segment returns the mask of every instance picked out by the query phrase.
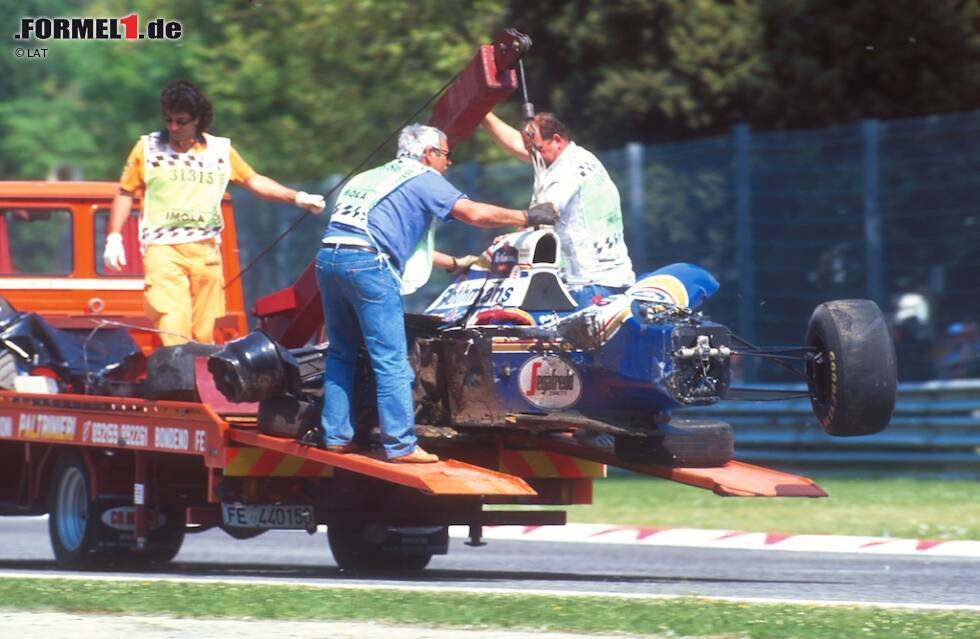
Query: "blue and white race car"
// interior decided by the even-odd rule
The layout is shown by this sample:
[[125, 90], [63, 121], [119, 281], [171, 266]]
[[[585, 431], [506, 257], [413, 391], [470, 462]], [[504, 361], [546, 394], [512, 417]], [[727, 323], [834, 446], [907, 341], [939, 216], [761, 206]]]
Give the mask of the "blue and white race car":
[[[674, 263], [641, 276], [631, 288], [578, 309], [559, 276], [560, 241], [553, 229], [520, 231], [498, 238], [466, 275], [460, 276], [421, 315], [405, 315], [410, 359], [416, 375], [414, 390], [417, 432], [424, 440], [480, 441], [481, 434], [534, 436], [558, 433], [572, 436], [582, 449], [592, 449], [602, 461], [682, 467], [722, 467], [733, 457], [733, 429], [723, 421], [684, 419], [682, 409], [745, 396], [731, 386], [732, 358], [757, 356], [795, 370], [806, 383], [814, 412], [827, 434], [842, 436], [874, 434], [887, 426], [894, 407], [897, 382], [895, 352], [885, 320], [875, 303], [864, 299], [826, 302], [813, 311], [803, 346], [759, 348], [739, 338], [726, 327], [705, 317], [698, 309], [720, 286], [704, 268], [688, 263]], [[228, 344], [223, 352], [212, 355], [209, 364], [218, 387], [231, 402], [259, 401], [258, 426], [265, 434], [296, 437], [319, 427], [324, 345], [288, 351], [260, 331]], [[361, 444], [367, 449], [377, 424], [372, 374], [365, 352], [359, 364], [355, 410]], [[778, 389], [767, 393], [778, 399]]]
[[625, 293], [595, 300], [590, 306], [578, 309], [558, 275], [559, 239], [551, 229], [521, 231], [497, 239], [470, 271], [447, 288], [421, 315], [407, 320], [417, 380], [415, 396], [419, 422], [468, 430], [505, 428], [536, 431], [571, 429], [585, 441], [610, 448], [623, 461], [690, 466], [724, 464], [732, 455], [732, 431], [724, 422], [684, 420], [682, 409], [733, 397], [730, 372], [733, 357], [763, 356], [790, 367], [795, 362], [801, 377], [806, 378], [814, 412], [828, 434], [845, 436], [877, 433], [888, 424], [895, 403], [896, 373], [894, 346], [879, 307], [869, 300], [845, 300], [820, 304], [811, 318], [804, 347], [758, 349], [740, 339], [727, 328], [704, 317], [697, 309], [720, 287], [716, 279], [702, 267], [685, 263], [671, 264], [640, 277]]

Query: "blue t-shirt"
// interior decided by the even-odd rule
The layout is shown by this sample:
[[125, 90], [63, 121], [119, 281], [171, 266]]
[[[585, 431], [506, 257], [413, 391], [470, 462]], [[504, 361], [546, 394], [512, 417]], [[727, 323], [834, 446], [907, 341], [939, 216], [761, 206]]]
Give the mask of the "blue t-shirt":
[[[467, 196], [455, 188], [440, 174], [432, 170], [427, 170], [421, 174], [409, 179], [377, 203], [368, 213], [368, 227], [373, 238], [390, 257], [395, 267], [400, 271], [434, 217], [444, 221], [451, 220], [450, 213], [457, 200]], [[340, 241], [342, 237], [358, 236], [367, 237], [360, 230], [341, 224], [330, 222], [322, 240]]]

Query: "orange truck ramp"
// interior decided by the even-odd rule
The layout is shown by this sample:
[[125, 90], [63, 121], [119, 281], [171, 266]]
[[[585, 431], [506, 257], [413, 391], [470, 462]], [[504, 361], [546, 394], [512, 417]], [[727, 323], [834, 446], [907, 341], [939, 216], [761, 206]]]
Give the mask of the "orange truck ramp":
[[580, 445], [571, 436], [553, 435], [548, 437], [541, 437], [535, 440], [537, 447], [571, 456], [619, 467], [640, 473], [660, 477], [681, 483], [709, 490], [721, 496], [800, 497], [826, 497], [827, 493], [809, 478], [757, 466], [733, 460], [720, 467], [692, 468], [678, 468], [649, 464], [624, 463], [613, 455], [592, 447]]
[[269, 436], [250, 430], [229, 429], [227, 433], [230, 441], [284, 453], [423, 491], [432, 495], [481, 496], [533, 496], [537, 494], [523, 479], [496, 471], [450, 459], [428, 464], [394, 464], [372, 456], [354, 453], [340, 454], [300, 444], [294, 440]]

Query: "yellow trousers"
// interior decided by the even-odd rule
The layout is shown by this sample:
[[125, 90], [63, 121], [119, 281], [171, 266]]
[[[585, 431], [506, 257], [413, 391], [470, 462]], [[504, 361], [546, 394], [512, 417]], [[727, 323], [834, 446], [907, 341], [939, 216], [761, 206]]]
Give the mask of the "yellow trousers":
[[214, 343], [215, 320], [225, 314], [222, 263], [220, 249], [214, 240], [172, 245], [151, 245], [146, 248], [143, 258], [145, 279], [145, 309], [154, 327], [161, 331], [160, 337], [164, 346], [181, 344], [191, 340], [203, 343]]

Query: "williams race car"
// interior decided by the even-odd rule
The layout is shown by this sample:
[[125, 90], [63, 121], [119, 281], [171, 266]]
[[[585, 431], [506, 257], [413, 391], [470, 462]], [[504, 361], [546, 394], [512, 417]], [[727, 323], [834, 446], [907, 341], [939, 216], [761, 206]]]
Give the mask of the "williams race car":
[[[737, 358], [757, 357], [791, 370], [806, 382], [814, 413], [827, 434], [838, 436], [870, 435], [886, 428], [894, 407], [897, 383], [895, 352], [885, 320], [873, 301], [857, 299], [832, 301], [819, 305], [811, 316], [803, 346], [756, 348], [698, 310], [720, 285], [703, 267], [679, 262], [643, 275], [625, 293], [594, 300], [586, 307], [577, 309], [558, 273], [560, 246], [556, 232], [547, 228], [518, 232], [498, 238], [468, 273], [458, 278], [420, 315], [405, 315], [410, 357], [416, 376], [414, 392], [418, 433], [428, 448], [443, 440], [480, 442], [480, 436], [510, 434], [528, 437], [563, 434], [583, 450], [594, 449], [603, 454], [592, 457], [612, 463], [692, 467], [721, 467], [733, 457], [732, 427], [721, 421], [684, 419], [684, 409], [731, 399], [777, 399], [786, 391], [742, 390], [732, 387], [732, 362]], [[260, 401], [258, 424], [263, 433], [281, 436], [299, 436], [319, 423], [324, 345], [288, 350], [258, 331], [229, 345], [209, 362], [217, 387], [232, 401]], [[359, 436], [362, 446], [369, 446], [375, 425], [373, 380], [365, 356], [359, 368]]]

